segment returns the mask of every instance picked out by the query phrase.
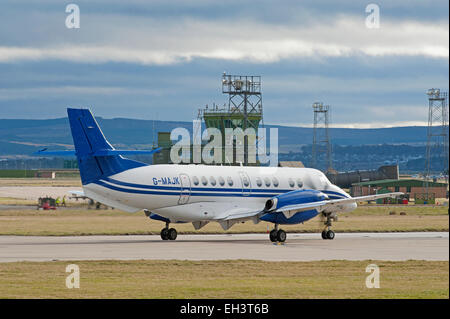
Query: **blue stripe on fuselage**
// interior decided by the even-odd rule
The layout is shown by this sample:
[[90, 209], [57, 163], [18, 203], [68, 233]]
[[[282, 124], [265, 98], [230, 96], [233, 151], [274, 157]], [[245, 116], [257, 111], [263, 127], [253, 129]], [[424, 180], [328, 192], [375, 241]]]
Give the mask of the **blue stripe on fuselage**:
[[[120, 181], [110, 178], [103, 179], [111, 183], [123, 186], [146, 189], [166, 190], [181, 191], [181, 186], [156, 186], [152, 185], [140, 184], [131, 183]], [[190, 187], [191, 191], [211, 191], [215, 192], [219, 191], [228, 192], [242, 192], [242, 188], [228, 188], [222, 187], [218, 188], [202, 187]], [[248, 189], [248, 190], [252, 192], [271, 193], [282, 193], [292, 191], [292, 189]]]
[[[277, 189], [250, 189], [234, 188], [206, 188], [192, 187], [190, 193], [191, 196], [217, 196], [240, 197], [270, 197], [275, 196], [292, 191], [293, 190]], [[104, 178], [108, 183], [101, 181], [101, 180], [94, 183], [117, 191], [141, 194], [166, 195], [179, 196], [182, 188], [178, 186], [173, 187], [167, 186], [158, 186], [138, 184], [124, 182], [109, 178]], [[337, 192], [324, 190], [323, 192], [327, 194], [331, 200], [332, 199], [346, 198], [344, 195]], [[121, 187], [120, 186], [138, 188], [140, 189], [132, 189]], [[172, 192], [167, 192], [168, 189]]]
[[[171, 192], [154, 190], [132, 189], [125, 188], [112, 185], [106, 183], [98, 180], [95, 184], [114, 190], [122, 192], [139, 194], [162, 195], [180, 196], [180, 189], [175, 188], [174, 190], [178, 190], [178, 192]], [[191, 192], [189, 196], [215, 196], [236, 197], [272, 197], [278, 195], [277, 193], [267, 194], [252, 194], [249, 192], [244, 192], [243, 193], [241, 189], [240, 193], [219, 193], [203, 192], [205, 193], [199, 192]]]

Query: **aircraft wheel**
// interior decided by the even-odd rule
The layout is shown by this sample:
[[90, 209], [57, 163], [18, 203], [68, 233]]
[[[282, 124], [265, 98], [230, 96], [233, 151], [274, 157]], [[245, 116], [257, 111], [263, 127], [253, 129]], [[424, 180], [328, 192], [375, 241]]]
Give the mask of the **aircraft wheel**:
[[335, 233], [331, 230], [330, 230], [326, 232], [327, 239], [331, 239], [330, 240], [334, 239], [335, 235]]
[[168, 240], [169, 238], [169, 229], [165, 228], [164, 227], [161, 231], [161, 239], [164, 240]]
[[325, 240], [328, 239], [327, 236], [327, 231], [323, 230], [325, 231], [322, 231], [321, 235], [323, 237], [321, 238]]
[[285, 242], [287, 237], [287, 235], [285, 231], [281, 229], [279, 231], [278, 229], [277, 236], [277, 240], [280, 242]]
[[175, 240], [177, 237], [177, 233], [176, 229], [172, 228], [171, 227], [168, 231], [168, 239], [171, 240]]
[[278, 230], [274, 229], [270, 232], [269, 237], [271, 242], [276, 242], [277, 240], [277, 231]]

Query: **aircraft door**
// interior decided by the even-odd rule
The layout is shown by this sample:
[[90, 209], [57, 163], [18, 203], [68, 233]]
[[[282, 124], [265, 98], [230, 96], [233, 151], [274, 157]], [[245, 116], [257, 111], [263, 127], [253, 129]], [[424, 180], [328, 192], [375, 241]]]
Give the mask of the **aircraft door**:
[[242, 171], [239, 172], [242, 186], [242, 190], [243, 196], [249, 196], [251, 192], [251, 182], [249, 177], [247, 173]]
[[191, 191], [191, 185], [189, 176], [186, 174], [180, 174], [180, 182], [181, 188], [180, 197], [178, 203], [179, 205], [188, 203], [190, 197]]

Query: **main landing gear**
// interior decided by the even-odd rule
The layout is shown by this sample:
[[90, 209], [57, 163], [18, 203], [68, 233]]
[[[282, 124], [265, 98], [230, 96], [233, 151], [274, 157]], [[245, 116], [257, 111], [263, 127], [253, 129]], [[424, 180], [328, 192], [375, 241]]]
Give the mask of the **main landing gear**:
[[272, 243], [273, 242], [284, 242], [286, 241], [287, 235], [285, 231], [281, 229], [278, 229], [278, 224], [275, 224], [275, 228], [270, 232], [269, 237]]
[[335, 234], [331, 229], [332, 224], [331, 221], [333, 218], [330, 213], [326, 215], [326, 220], [324, 223], [325, 226], [323, 231], [322, 232], [321, 237], [322, 235], [322, 239], [327, 240], [331, 240], [335, 238]]
[[169, 228], [169, 223], [166, 223], [166, 227], [161, 230], [161, 236], [162, 240], [175, 240], [177, 237], [177, 233], [176, 229], [172, 228]]
[[322, 239], [330, 239], [330, 240], [334, 239], [335, 235], [335, 233], [331, 230], [323, 230], [321, 236], [322, 234]]

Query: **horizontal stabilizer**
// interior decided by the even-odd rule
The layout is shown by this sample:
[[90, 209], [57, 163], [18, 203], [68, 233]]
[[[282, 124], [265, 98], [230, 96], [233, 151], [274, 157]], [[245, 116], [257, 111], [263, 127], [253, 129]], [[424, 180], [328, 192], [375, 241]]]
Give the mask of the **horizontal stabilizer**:
[[102, 149], [98, 150], [91, 155], [94, 156], [106, 156], [125, 155], [147, 155], [155, 153], [159, 153], [162, 149], [161, 147], [153, 150], [130, 150]]
[[[126, 150], [106, 149], [102, 149], [98, 150], [92, 154], [89, 155], [94, 156], [105, 156], [128, 155], [147, 155], [160, 152], [162, 148], [157, 148], [153, 150]], [[75, 156], [76, 154], [75, 150], [48, 151], [44, 149], [36, 152], [31, 155], [44, 156]]]
[[52, 151], [47, 151], [47, 149], [43, 149], [33, 153], [32, 155], [45, 156], [75, 156], [76, 154], [75, 150], [70, 150]]

